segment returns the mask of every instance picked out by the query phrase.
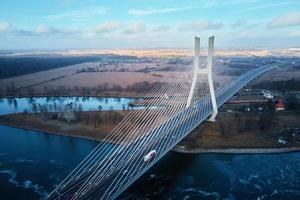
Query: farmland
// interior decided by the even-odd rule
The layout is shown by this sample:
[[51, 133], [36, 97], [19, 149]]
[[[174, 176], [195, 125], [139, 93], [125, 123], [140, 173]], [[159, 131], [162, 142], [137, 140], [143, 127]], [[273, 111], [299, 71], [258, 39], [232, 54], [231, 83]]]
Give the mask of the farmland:
[[[16, 52], [8, 54], [3, 53], [0, 60], [10, 60], [10, 66], [1, 65], [1, 70], [6, 69], [6, 77], [0, 78], [0, 96], [4, 97], [29, 96], [143, 96], [158, 82], [164, 79], [164, 82], [172, 82], [179, 78], [187, 80], [191, 79], [191, 73], [193, 59], [191, 50], [180, 49], [158, 49], [154, 50], [89, 50], [74, 50], [55, 52]], [[299, 59], [292, 57], [283, 60], [279, 57], [270, 56], [275, 53], [271, 51], [253, 50], [237, 50], [225, 51], [217, 50], [214, 69], [214, 79], [216, 86], [224, 84], [245, 72], [256, 67], [275, 63], [279, 66], [283, 66], [283, 69], [288, 68], [283, 77], [280, 70], [272, 72], [272, 76], [265, 76], [261, 79], [267, 81], [274, 80], [288, 80], [300, 77], [299, 70], [297, 70]], [[205, 64], [205, 57], [200, 56], [201, 63]], [[284, 55], [286, 51], [281, 50], [279, 55]], [[21, 69], [19, 70], [13, 70], [14, 74], [9, 73], [12, 69]], [[205, 76], [199, 79], [205, 81]], [[205, 51], [201, 53], [204, 55]]]

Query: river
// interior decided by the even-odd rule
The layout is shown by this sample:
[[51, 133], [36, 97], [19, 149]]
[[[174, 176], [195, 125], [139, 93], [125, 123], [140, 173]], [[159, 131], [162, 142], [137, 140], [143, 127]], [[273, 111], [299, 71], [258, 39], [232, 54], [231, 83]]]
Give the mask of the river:
[[[254, 155], [246, 154], [197, 154], [189, 155], [170, 152], [122, 195], [119, 199], [243, 199], [300, 199], [300, 152], [283, 154], [258, 154]], [[4, 126], [0, 126], [0, 189], [1, 199], [15, 200], [38, 199], [49, 193], [97, 144], [97, 142], [84, 139], [54, 135]]]
[[18, 113], [26, 111], [27, 112], [32, 112], [35, 104], [36, 108], [40, 105], [48, 105], [49, 111], [53, 111], [59, 107], [59, 106], [63, 106], [68, 104], [72, 104], [74, 106], [81, 106], [83, 111], [99, 110], [99, 108], [102, 110], [125, 110], [132, 109], [129, 104], [131, 102], [138, 99], [134, 98], [118, 98], [110, 97], [112, 98], [104, 97], [38, 97], [34, 98], [0, 98], [0, 115], [8, 114], [13, 113]]

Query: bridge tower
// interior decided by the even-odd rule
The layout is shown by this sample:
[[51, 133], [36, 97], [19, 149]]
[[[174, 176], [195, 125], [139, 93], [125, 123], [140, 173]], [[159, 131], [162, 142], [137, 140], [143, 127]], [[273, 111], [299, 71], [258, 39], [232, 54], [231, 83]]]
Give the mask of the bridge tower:
[[207, 75], [209, 88], [211, 100], [213, 108], [213, 113], [208, 120], [214, 122], [218, 112], [218, 110], [215, 93], [212, 76], [213, 59], [214, 47], [214, 36], [210, 37], [209, 38], [208, 51], [207, 64], [206, 68], [200, 68], [199, 55], [200, 57], [200, 37], [195, 37], [194, 61], [193, 79], [186, 106], [186, 108], [190, 106], [194, 93], [195, 88], [197, 81], [198, 74], [202, 74]]

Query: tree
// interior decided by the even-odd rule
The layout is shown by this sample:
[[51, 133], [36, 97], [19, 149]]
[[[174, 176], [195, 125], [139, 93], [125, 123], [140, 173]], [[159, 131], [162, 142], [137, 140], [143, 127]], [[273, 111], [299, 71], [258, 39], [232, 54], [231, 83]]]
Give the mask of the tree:
[[33, 96], [35, 92], [34, 88], [30, 87], [27, 88], [27, 93], [29, 96]]
[[26, 109], [24, 109], [22, 114], [24, 115], [24, 116], [28, 114], [28, 110]]
[[77, 117], [78, 120], [81, 120], [82, 114], [83, 109], [82, 104], [78, 104], [78, 108]]
[[46, 86], [44, 86], [44, 94], [47, 95], [48, 93], [48, 87]]
[[42, 104], [38, 104], [38, 109], [39, 111], [42, 115], [42, 119], [45, 120], [47, 119], [48, 115], [48, 109], [46, 104], [40, 105]]
[[11, 89], [12, 93], [14, 93], [16, 89], [15, 86], [15, 85], [12, 81], [11, 85]]
[[267, 108], [269, 112], [274, 112], [275, 106], [274, 107], [274, 102], [270, 99], [269, 99], [267, 104]]
[[97, 128], [98, 118], [97, 112], [96, 114], [95, 112], [94, 121], [94, 128]]
[[36, 114], [38, 110], [37, 104], [34, 102], [32, 104], [32, 111]]
[[65, 113], [64, 111], [63, 118], [64, 119], [66, 120], [69, 125], [71, 122], [76, 120], [76, 117], [74, 113], [71, 109], [68, 109]]
[[221, 135], [224, 135], [225, 133], [225, 127], [224, 123], [220, 120], [216, 121], [218, 122], [220, 130]]
[[290, 94], [292, 95], [288, 95], [286, 99], [286, 106], [288, 110], [299, 110], [300, 108], [300, 103], [299, 103], [297, 98], [295, 94]]
[[274, 115], [272, 113], [268, 112], [269, 113], [265, 113], [261, 114], [257, 124], [258, 124], [258, 126], [259, 130], [263, 131], [266, 130], [270, 129], [270, 128], [272, 124], [273, 117]]
[[90, 113], [88, 113], [85, 115], [86, 125], [89, 125], [90, 117]]

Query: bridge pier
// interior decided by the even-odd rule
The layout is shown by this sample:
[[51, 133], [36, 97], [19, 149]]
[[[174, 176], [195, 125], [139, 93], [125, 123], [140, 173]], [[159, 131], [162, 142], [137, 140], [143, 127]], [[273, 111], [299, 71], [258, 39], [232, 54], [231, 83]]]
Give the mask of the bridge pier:
[[186, 106], [186, 108], [190, 106], [194, 93], [195, 88], [197, 81], [198, 74], [202, 74], [207, 75], [208, 82], [210, 94], [211, 99], [213, 108], [213, 113], [208, 120], [214, 122], [218, 112], [218, 108], [217, 106], [215, 93], [212, 76], [213, 59], [214, 45], [214, 36], [213, 36], [209, 38], [208, 51], [207, 64], [206, 68], [200, 68], [199, 62], [200, 50], [200, 37], [195, 37], [194, 61], [193, 79]]

